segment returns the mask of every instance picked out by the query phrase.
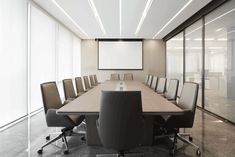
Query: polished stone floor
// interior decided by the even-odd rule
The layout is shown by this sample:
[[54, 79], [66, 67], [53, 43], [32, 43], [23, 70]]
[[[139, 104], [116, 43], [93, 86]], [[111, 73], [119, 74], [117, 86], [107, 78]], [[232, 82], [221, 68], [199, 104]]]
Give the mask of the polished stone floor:
[[[110, 150], [100, 147], [92, 147], [88, 146], [82, 141], [81, 141], [79, 136], [76, 136], [69, 138], [70, 154], [66, 155], [63, 154], [64, 146], [60, 140], [49, 146], [44, 149], [43, 155], [38, 155], [37, 152], [38, 148], [45, 142], [45, 137], [48, 133], [52, 133], [60, 130], [59, 128], [55, 129], [51, 128], [47, 128], [45, 123], [44, 112], [40, 112], [32, 117], [24, 120], [13, 126], [1, 132], [0, 133], [0, 157], [35, 157], [39, 156], [48, 157], [58, 157], [62, 156], [73, 157], [95, 157], [97, 154], [114, 153], [116, 152], [114, 150]], [[183, 131], [190, 132], [194, 139], [194, 142], [201, 148], [203, 157], [235, 157], [235, 126], [228, 123], [222, 121], [208, 114], [201, 111], [197, 109], [194, 127], [191, 129], [180, 130]], [[134, 152], [143, 153], [147, 157], [169, 157], [169, 150], [167, 145], [163, 142], [159, 142], [159, 143], [153, 146], [137, 148], [130, 151]], [[195, 151], [191, 146], [187, 146], [182, 144], [182, 142], [178, 142], [178, 146], [179, 150], [176, 156], [181, 157], [191, 157], [196, 156]]]

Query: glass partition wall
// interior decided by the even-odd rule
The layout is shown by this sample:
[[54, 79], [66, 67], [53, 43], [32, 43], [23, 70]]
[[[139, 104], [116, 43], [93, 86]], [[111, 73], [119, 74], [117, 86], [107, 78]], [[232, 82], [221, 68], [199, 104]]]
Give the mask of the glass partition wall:
[[185, 81], [188, 82], [195, 82], [199, 84], [199, 91], [197, 103], [198, 106], [201, 106], [202, 102], [201, 103], [202, 85], [202, 41], [202, 20], [200, 20], [198, 21], [189, 27], [185, 30]]
[[[235, 20], [234, 22], [235, 14], [235, 1], [229, 1], [200, 19], [166, 42], [167, 48], [167, 55], [166, 59], [167, 67], [167, 78], [177, 77], [174, 72], [178, 71], [178, 67], [182, 67], [183, 70], [181, 76], [184, 76], [181, 80], [199, 83], [200, 87], [197, 105], [208, 111], [213, 113], [234, 123], [235, 123]], [[179, 49], [182, 59], [180, 60], [176, 56], [177, 52], [179, 55]]]
[[167, 72], [167, 80], [168, 78], [167, 84], [167, 88], [168, 86], [170, 78], [171, 79], [178, 79], [179, 81], [179, 89], [178, 94], [179, 96], [183, 83], [183, 33], [179, 33], [179, 34], [172, 38], [167, 42], [167, 47], [166, 45], [167, 51], [167, 62], [166, 66]]
[[210, 14], [205, 17], [205, 109], [210, 111], [235, 123], [235, 19], [235, 1], [230, 1], [223, 6], [214, 11]]

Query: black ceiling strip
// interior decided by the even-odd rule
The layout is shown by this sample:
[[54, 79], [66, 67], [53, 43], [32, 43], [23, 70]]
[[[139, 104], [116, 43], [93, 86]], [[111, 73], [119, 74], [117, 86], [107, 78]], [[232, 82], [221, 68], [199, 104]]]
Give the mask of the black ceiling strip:
[[168, 40], [182, 31], [186, 28], [191, 25], [195, 22], [202, 18], [204, 16], [208, 14], [226, 2], [231, 1], [229, 0], [212, 0], [211, 2], [197, 12], [184, 22], [180, 25], [177, 27], [163, 38], [163, 40], [167, 41]]

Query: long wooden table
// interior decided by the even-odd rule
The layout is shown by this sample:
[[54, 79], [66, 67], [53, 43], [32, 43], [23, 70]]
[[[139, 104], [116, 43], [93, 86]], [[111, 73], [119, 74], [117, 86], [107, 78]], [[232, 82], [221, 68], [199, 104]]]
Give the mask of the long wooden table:
[[135, 81], [107, 81], [98, 85], [61, 108], [57, 112], [57, 114], [62, 115], [74, 115], [78, 114], [81, 115], [85, 115], [86, 119], [87, 137], [87, 145], [101, 145], [97, 131], [96, 125], [96, 121], [98, 117], [100, 109], [100, 104], [101, 92], [102, 90], [111, 91], [141, 91], [142, 103], [142, 111], [146, 118], [145, 135], [143, 141], [143, 145], [148, 145], [152, 143], [153, 129], [153, 115], [182, 115], [183, 113], [182, 109], [181, 109], [161, 96], [145, 85], [143, 83]]

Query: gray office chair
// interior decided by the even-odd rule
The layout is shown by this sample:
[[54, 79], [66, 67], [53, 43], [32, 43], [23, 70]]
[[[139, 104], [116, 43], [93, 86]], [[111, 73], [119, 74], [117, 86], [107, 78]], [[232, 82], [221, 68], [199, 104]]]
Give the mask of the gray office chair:
[[89, 75], [90, 83], [92, 87], [96, 86], [93, 75]]
[[100, 84], [98, 81], [97, 76], [96, 75], [92, 76], [94, 77], [94, 80], [96, 85]]
[[90, 82], [89, 84], [88, 76], [83, 76], [85, 87], [86, 91], [87, 90], [91, 89]]
[[150, 87], [151, 87], [153, 76], [151, 75], [149, 75], [147, 86]]
[[[61, 101], [58, 89], [55, 82], [49, 82], [41, 84], [41, 90], [44, 108], [46, 118], [47, 126], [50, 127], [63, 127], [62, 131], [61, 129], [61, 134], [52, 139], [45, 144], [38, 150], [38, 154], [42, 154], [43, 152], [43, 148], [61, 138], [64, 141], [66, 149], [65, 148], [64, 154], [68, 154], [69, 152], [68, 144], [67, 141], [66, 136], [67, 136], [71, 135], [74, 127], [77, 126], [83, 121], [84, 117], [84, 116], [75, 115], [71, 116], [65, 116], [57, 115], [56, 113], [57, 109], [61, 108], [63, 105]], [[50, 136], [46, 136], [48, 137], [45, 139], [49, 140], [51, 138], [47, 138]]]
[[82, 80], [81, 77], [76, 77], [75, 80], [76, 88], [77, 92], [77, 96], [78, 94], [79, 96], [85, 93], [86, 91], [83, 86]]
[[168, 100], [172, 101], [176, 101], [178, 89], [179, 84], [179, 80], [177, 79], [171, 79], [169, 83], [169, 84], [167, 91], [164, 93], [164, 97]]
[[159, 78], [157, 85], [156, 92], [159, 94], [164, 94], [166, 87], [166, 83], [167, 79], [165, 78]]
[[133, 74], [131, 73], [125, 73], [124, 76], [123, 80], [133, 80]]
[[100, 139], [104, 147], [114, 149], [118, 151], [118, 156], [124, 156], [125, 151], [130, 149], [141, 145], [141, 140], [143, 132], [143, 126], [144, 120], [142, 115], [142, 111], [141, 92], [139, 91], [102, 91], [101, 98], [101, 110], [100, 108], [99, 118], [97, 122], [97, 127]]
[[120, 80], [120, 75], [116, 73], [112, 74], [111, 75], [110, 81], [111, 80]]
[[144, 84], [147, 85], [149, 77], [149, 75], [146, 75]]
[[63, 82], [63, 86], [65, 98], [67, 101], [71, 101], [76, 98], [78, 97], [75, 92], [75, 89], [74, 88], [72, 79], [64, 79]]
[[[171, 150], [172, 155], [174, 155], [176, 150], [176, 145], [177, 139], [178, 139], [196, 148], [196, 153], [199, 157], [201, 154], [201, 152], [198, 146], [193, 143], [192, 142], [193, 139], [192, 138], [190, 135], [190, 134], [183, 133], [179, 133], [179, 128], [192, 128], [194, 123], [195, 112], [196, 108], [198, 94], [198, 90], [199, 86], [197, 83], [192, 83], [186, 82], [188, 83], [184, 83], [182, 90], [181, 95], [178, 102], [177, 106], [183, 109], [184, 110], [184, 114], [183, 115], [171, 116], [166, 122], [164, 127], [169, 131], [171, 132], [172, 130], [174, 133], [174, 138], [172, 152]], [[188, 139], [184, 138], [186, 137], [190, 137]]]
[[158, 78], [157, 76], [154, 76], [152, 80], [151, 87], [154, 91], [156, 90]]

